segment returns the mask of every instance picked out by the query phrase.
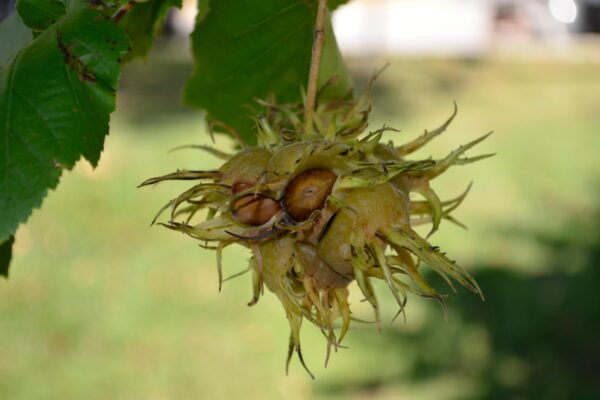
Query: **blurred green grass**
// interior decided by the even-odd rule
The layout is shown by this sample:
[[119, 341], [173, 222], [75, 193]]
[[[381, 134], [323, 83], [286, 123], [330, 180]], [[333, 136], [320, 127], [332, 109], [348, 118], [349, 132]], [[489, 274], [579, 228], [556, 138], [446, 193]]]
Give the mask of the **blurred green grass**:
[[[10, 281], [0, 281], [0, 399], [310, 399], [437, 399], [494, 398], [485, 389], [491, 374], [501, 374], [500, 383], [524, 380], [523, 360], [506, 359], [504, 370], [488, 372], [496, 350], [491, 326], [466, 322], [460, 307], [478, 300], [463, 295], [451, 298], [447, 323], [439, 307], [419, 299], [409, 298], [407, 323], [384, 324], [381, 336], [372, 326], [356, 326], [347, 337], [348, 349], [334, 355], [327, 370], [322, 367], [325, 347], [321, 334], [307, 324], [303, 332], [303, 349], [317, 380], [312, 382], [294, 360], [288, 378], [283, 370], [288, 336], [287, 322], [278, 302], [268, 292], [254, 308], [245, 306], [252, 292], [248, 275], [227, 283], [219, 294], [213, 253], [200, 248], [190, 239], [148, 224], [159, 207], [186, 185], [166, 184], [155, 188], [135, 189], [142, 180], [180, 168], [215, 168], [220, 162], [211, 156], [189, 150], [169, 153], [169, 149], [184, 144], [209, 142], [200, 114], [178, 107], [178, 89], [190, 67], [186, 62], [158, 56], [148, 64], [133, 64], [128, 72], [98, 170], [93, 171], [84, 162], [65, 174], [58, 189], [50, 193], [44, 204], [18, 232]], [[556, 254], [538, 240], [518, 232], [540, 232], [565, 237], [578, 230], [572, 221], [596, 218], [600, 164], [600, 76], [597, 64], [442, 59], [434, 60], [395, 60], [374, 87], [373, 128], [386, 124], [403, 130], [387, 138], [399, 143], [443, 122], [451, 112], [453, 99], [459, 103], [459, 115], [447, 133], [419, 154], [440, 156], [492, 129], [497, 132], [471, 154], [494, 152], [498, 156], [475, 165], [455, 168], [434, 185], [445, 198], [459, 194], [473, 179], [474, 187], [456, 216], [470, 227], [467, 232], [446, 223], [433, 240], [469, 270], [482, 275], [492, 296], [478, 308], [483, 315], [512, 294], [510, 286], [494, 291], [494, 280], [484, 278], [495, 271], [518, 274], [524, 279], [547, 274]], [[245, 269], [248, 253], [234, 248], [224, 254], [227, 274]], [[350, 64], [358, 81], [364, 81], [380, 63], [355, 60]], [[378, 288], [388, 322], [395, 312], [393, 300], [383, 286]], [[358, 317], [370, 318], [369, 310], [356, 293], [351, 298]], [[422, 365], [442, 365], [437, 372], [415, 378], [415, 371]], [[231, 149], [232, 141], [218, 136], [218, 146]], [[576, 268], [567, 262], [554, 267], [568, 272]], [[460, 364], [446, 363], [450, 358], [462, 360]], [[519, 299], [528, 302], [526, 289]], [[510, 323], [512, 314], [500, 314]]]

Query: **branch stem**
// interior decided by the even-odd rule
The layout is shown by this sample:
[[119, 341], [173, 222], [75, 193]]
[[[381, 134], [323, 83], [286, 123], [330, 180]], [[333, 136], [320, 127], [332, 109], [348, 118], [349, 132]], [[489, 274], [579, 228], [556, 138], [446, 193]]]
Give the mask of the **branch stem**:
[[311, 134], [313, 130], [313, 116], [315, 108], [320, 64], [322, 51], [325, 38], [325, 26], [327, 11], [327, 0], [318, 0], [318, 5], [314, 33], [310, 67], [306, 97], [304, 107], [304, 128], [305, 134]]

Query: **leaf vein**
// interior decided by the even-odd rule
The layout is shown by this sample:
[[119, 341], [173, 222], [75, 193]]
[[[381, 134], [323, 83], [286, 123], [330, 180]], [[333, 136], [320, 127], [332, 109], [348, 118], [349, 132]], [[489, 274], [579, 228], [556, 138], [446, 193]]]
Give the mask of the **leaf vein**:
[[5, 140], [5, 157], [6, 165], [4, 177], [4, 187], [8, 188], [9, 171], [8, 167], [10, 163], [9, 141], [10, 115], [12, 104], [12, 95], [13, 91], [12, 87], [13, 83], [15, 66], [20, 60], [21, 52], [19, 52], [11, 64], [7, 83], [7, 101], [5, 119], [5, 133], [6, 131]]
[[227, 82], [231, 80], [241, 73], [253, 66], [255, 64], [262, 58], [270, 53], [289, 37], [292, 36], [307, 25], [311, 21], [305, 21], [304, 23], [300, 24], [295, 28], [291, 30], [285, 35], [281, 36], [279, 39], [263, 50], [262, 50], [252, 59], [247, 63], [237, 70], [233, 72], [225, 78], [224, 82]]
[[[62, 146], [55, 133], [48, 123], [44, 118], [35, 105], [32, 104], [28, 98], [17, 91], [13, 90], [12, 92], [19, 97], [33, 110], [40, 120], [42, 124], [47, 131], [54, 140], [59, 150], [63, 150], [61, 148]], [[29, 151], [32, 154], [37, 158], [41, 165], [44, 165], [44, 163], [39, 155], [32, 151], [30, 145], [25, 141], [17, 134], [13, 135], [18, 138]]]
[[297, 2], [286, 6], [279, 10], [272, 13], [268, 15], [264, 18], [258, 21], [254, 24], [232, 35], [229, 39], [235, 39], [240, 37], [252, 31], [271, 20], [281, 15], [287, 13], [303, 3], [300, 1]]

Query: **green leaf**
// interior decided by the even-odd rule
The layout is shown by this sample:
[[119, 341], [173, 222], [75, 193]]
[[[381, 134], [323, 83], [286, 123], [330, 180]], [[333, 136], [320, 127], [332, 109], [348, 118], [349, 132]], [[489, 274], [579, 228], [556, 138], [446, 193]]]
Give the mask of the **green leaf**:
[[24, 24], [22, 20], [16, 12], [13, 13], [0, 23], [0, 38], [8, 38], [0, 42], [0, 68], [12, 60], [14, 56], [32, 40], [32, 33]]
[[9, 267], [12, 255], [12, 246], [14, 242], [14, 236], [10, 236], [8, 239], [0, 243], [0, 276], [4, 276], [4, 277], [8, 278]]
[[16, 7], [19, 14], [27, 26], [32, 29], [40, 31], [44, 30], [54, 23], [65, 13], [66, 9], [65, 0], [18, 0]]
[[2, 149], [0, 153], [0, 241], [6, 240], [29, 215], [33, 209], [40, 206], [47, 191], [57, 185], [62, 169], [71, 168], [82, 155], [95, 167], [98, 161], [108, 129], [109, 115], [114, 109], [115, 92], [120, 74], [120, 59], [128, 47], [127, 36], [98, 10], [90, 8], [88, 0], [71, 0], [64, 16], [34, 39], [0, 70], [0, 141]]
[[[307, 84], [317, 3], [313, 0], [220, 0], [216, 1], [200, 0], [196, 28], [192, 36], [192, 46], [196, 69], [185, 87], [184, 100], [189, 105], [206, 109], [208, 120], [218, 120], [235, 128], [246, 142], [255, 144], [253, 113], [252, 109], [256, 104], [254, 98], [265, 98], [271, 94], [275, 94], [277, 102], [296, 102], [301, 100], [301, 88]], [[320, 85], [332, 77], [337, 77], [336, 84], [328, 88], [328, 97], [346, 97], [351, 89], [350, 79], [339, 52], [330, 24], [328, 24], [321, 65]]]
[[132, 51], [127, 55], [127, 59], [131, 59], [137, 57], [145, 57], [150, 50], [157, 30], [162, 20], [166, 14], [169, 8], [174, 7], [180, 8], [182, 4], [182, 0], [154, 0], [143, 3], [137, 3], [123, 18], [120, 23], [123, 28], [129, 37], [131, 42]]

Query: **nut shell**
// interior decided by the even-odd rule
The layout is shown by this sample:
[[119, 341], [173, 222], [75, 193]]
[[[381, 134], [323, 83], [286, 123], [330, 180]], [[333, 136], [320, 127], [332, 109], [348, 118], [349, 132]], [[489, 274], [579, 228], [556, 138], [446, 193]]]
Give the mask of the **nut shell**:
[[233, 218], [241, 223], [253, 226], [259, 226], [264, 224], [269, 221], [269, 220], [282, 209], [280, 203], [270, 197], [260, 194], [248, 194], [234, 201], [231, 207]]
[[289, 215], [295, 220], [300, 222], [306, 220], [311, 215], [313, 211], [323, 209], [327, 198], [330, 194], [337, 178], [336, 174], [329, 170], [323, 169], [314, 169], [302, 172], [290, 181], [285, 190], [284, 197], [284, 206]]

